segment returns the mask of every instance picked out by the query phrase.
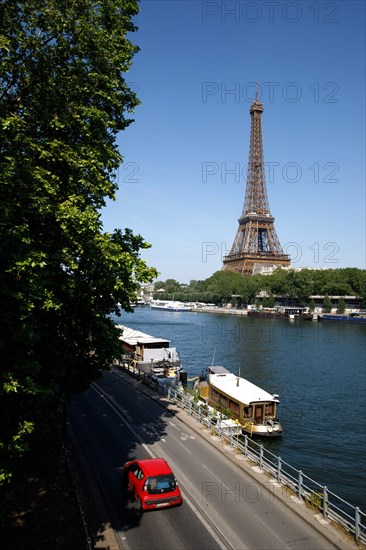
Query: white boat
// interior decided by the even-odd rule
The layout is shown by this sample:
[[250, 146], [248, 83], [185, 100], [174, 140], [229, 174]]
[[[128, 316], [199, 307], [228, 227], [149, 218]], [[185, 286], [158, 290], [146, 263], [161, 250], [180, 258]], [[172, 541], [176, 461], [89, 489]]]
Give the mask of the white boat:
[[165, 378], [170, 378], [182, 369], [181, 365], [179, 355], [175, 347], [170, 347], [170, 341], [162, 338], [157, 338], [123, 325], [116, 325], [121, 332], [120, 340], [122, 345], [122, 361], [125, 366], [130, 365], [147, 374], [164, 375]]
[[242, 431], [251, 435], [265, 436], [268, 437], [280, 436], [284, 433], [282, 427], [277, 417], [277, 407], [279, 402], [278, 395], [269, 393], [245, 379], [235, 375], [222, 366], [212, 366], [208, 368], [207, 379], [202, 381], [198, 384], [198, 388], [200, 396], [208, 405], [218, 409], [225, 409], [232, 418], [238, 420], [242, 427]]
[[151, 300], [150, 305], [151, 309], [158, 309], [162, 310], [179, 312], [184, 311], [190, 311], [192, 308], [192, 306], [184, 304], [184, 303], [178, 301], [162, 300]]

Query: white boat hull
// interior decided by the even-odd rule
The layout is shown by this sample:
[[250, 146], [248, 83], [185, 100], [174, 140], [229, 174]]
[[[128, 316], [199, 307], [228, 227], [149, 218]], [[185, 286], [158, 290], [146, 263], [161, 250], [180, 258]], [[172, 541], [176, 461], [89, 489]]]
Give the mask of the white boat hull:
[[187, 306], [180, 302], [175, 301], [153, 300], [152, 300], [150, 304], [151, 309], [155, 309], [160, 310], [177, 312], [188, 311], [192, 310], [190, 306]]

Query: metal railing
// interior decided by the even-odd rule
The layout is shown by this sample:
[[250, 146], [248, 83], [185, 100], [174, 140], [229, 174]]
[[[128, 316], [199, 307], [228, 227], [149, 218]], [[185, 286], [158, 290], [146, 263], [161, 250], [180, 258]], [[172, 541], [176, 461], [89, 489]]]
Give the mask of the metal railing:
[[155, 389], [166, 396], [170, 401], [181, 408], [199, 422], [205, 425], [222, 440], [227, 442], [231, 447], [239, 451], [247, 459], [258, 465], [261, 470], [266, 472], [289, 491], [283, 496], [292, 500], [297, 497], [317, 511], [326, 519], [336, 523], [353, 535], [357, 543], [366, 544], [366, 514], [358, 507], [352, 505], [302, 472], [289, 464], [246, 435], [234, 435], [234, 430], [225, 425], [225, 417], [202, 402], [196, 402], [191, 394], [184, 392], [183, 388], [179, 389], [159, 384], [149, 376], [130, 365], [129, 366], [119, 365], [135, 376], [144, 380]]

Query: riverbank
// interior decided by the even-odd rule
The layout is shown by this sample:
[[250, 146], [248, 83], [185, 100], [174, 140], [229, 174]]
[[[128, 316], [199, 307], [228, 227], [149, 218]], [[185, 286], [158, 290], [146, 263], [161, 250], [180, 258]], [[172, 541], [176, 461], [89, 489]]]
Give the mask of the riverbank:
[[193, 313], [204, 313], [217, 314], [236, 315], [247, 316], [248, 313], [246, 309], [227, 308], [223, 307], [204, 307], [200, 308], [192, 308], [191, 311]]

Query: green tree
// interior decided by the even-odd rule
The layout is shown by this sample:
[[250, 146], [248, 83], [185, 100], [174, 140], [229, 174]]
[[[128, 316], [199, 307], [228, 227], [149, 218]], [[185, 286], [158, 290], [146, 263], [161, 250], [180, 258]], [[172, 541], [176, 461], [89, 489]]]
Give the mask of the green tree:
[[242, 295], [244, 289], [245, 283], [245, 278], [239, 273], [234, 272], [230, 271], [216, 271], [207, 281], [207, 290], [213, 293], [218, 294], [225, 300], [231, 300], [232, 294]]
[[164, 289], [165, 288], [165, 284], [164, 281], [157, 281], [155, 282], [154, 283], [154, 291], [156, 291], [160, 289]]
[[206, 282], [201, 280], [191, 280], [189, 284], [189, 286], [188, 290], [192, 292], [201, 293], [205, 291], [206, 289]]
[[300, 305], [304, 306], [306, 305], [311, 294], [312, 285], [312, 281], [311, 272], [308, 270], [302, 270], [295, 274], [295, 291], [298, 299], [300, 303]]
[[243, 286], [242, 295], [243, 301], [246, 305], [254, 303], [256, 295], [263, 286], [263, 284], [265, 281], [265, 277], [259, 276], [254, 277], [246, 277], [243, 282]]
[[341, 297], [338, 302], [337, 313], [341, 313], [340, 314], [344, 313], [346, 308], [346, 304], [344, 299], [345, 298]]
[[166, 293], [173, 294], [180, 291], [181, 289], [181, 284], [177, 281], [174, 279], [168, 279], [165, 281], [165, 285], [164, 288]]
[[130, 124], [128, 116], [139, 103], [124, 78], [138, 49], [126, 36], [136, 30], [132, 18], [139, 12], [136, 0], [29, 0], [16, 2], [4, 0], [0, 6], [1, 33], [0, 40], [0, 134], [0, 305], [0, 347], [3, 365], [0, 375], [0, 481], [10, 477], [14, 463], [25, 451], [32, 432], [49, 426], [62, 405], [99, 375], [119, 353], [117, 331], [109, 315], [119, 313], [118, 303], [128, 311], [138, 283], [151, 281], [158, 274], [140, 259], [140, 250], [150, 246], [129, 230], [107, 233], [103, 231], [100, 211], [107, 198], [114, 199], [117, 188], [115, 175], [122, 158], [116, 144], [116, 135]]
[[358, 294], [361, 298], [361, 302], [364, 307], [366, 307], [366, 271], [359, 275], [361, 276], [359, 278], [357, 292]]
[[275, 304], [275, 299], [272, 293], [271, 293], [266, 297], [264, 297], [263, 302], [263, 307], [269, 308], [273, 308]]
[[288, 291], [288, 286], [287, 282], [288, 272], [280, 268], [277, 268], [272, 275], [267, 277], [267, 283], [270, 287], [270, 290], [275, 294], [282, 295], [286, 295]]
[[324, 313], [328, 313], [331, 312], [332, 307], [332, 303], [328, 295], [327, 294], [324, 298], [322, 306], [322, 310]]

